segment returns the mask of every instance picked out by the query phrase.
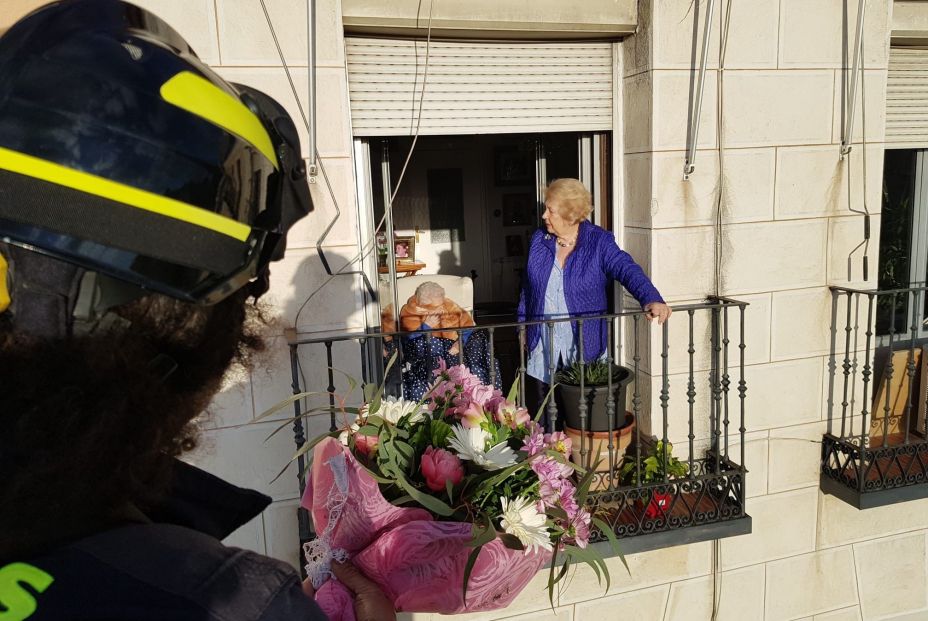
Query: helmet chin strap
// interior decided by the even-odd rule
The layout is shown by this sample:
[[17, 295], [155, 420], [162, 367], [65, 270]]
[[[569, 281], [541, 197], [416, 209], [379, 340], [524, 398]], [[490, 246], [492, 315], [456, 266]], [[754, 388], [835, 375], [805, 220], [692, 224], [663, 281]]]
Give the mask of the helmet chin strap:
[[8, 312], [11, 316], [14, 332], [46, 339], [63, 339], [78, 335], [86, 335], [117, 323], [129, 322], [108, 310], [145, 294], [143, 290], [108, 277], [41, 254], [14, 246], [0, 244], [9, 259], [10, 278], [9, 295], [11, 302]]
[[10, 292], [11, 305], [7, 311], [11, 314], [14, 333], [27, 333], [40, 338], [59, 339], [70, 337], [73, 333], [74, 319], [73, 314], [84, 273], [83, 269], [41, 254], [10, 245], [4, 245], [3, 249], [10, 262]]

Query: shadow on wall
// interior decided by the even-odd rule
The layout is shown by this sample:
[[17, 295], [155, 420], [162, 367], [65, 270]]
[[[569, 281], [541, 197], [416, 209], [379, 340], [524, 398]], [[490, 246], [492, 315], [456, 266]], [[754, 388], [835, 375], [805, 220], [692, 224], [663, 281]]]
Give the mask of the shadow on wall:
[[453, 251], [449, 250], [446, 250], [439, 253], [439, 264], [437, 272], [439, 274], [447, 274], [461, 276], [469, 276], [470, 274], [460, 265], [459, 260]]

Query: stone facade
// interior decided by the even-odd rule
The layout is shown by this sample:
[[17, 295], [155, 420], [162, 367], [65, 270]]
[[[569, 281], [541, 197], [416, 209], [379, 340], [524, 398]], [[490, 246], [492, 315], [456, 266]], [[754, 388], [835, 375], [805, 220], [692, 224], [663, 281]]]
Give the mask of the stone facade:
[[[928, 619], [927, 499], [862, 512], [818, 491], [819, 443], [824, 426], [830, 298], [827, 285], [863, 285], [859, 255], [849, 282], [846, 257], [862, 237], [862, 220], [848, 211], [847, 169], [850, 165], [852, 205], [863, 207], [863, 150], [867, 150], [866, 203], [873, 214], [880, 212], [885, 89], [891, 32], [894, 27], [892, 0], [867, 1], [865, 41], [866, 136], [858, 109], [851, 160], [838, 160], [842, 113], [842, 22], [855, 23], [857, 2], [839, 0], [733, 0], [723, 73], [719, 80], [720, 16], [717, 6], [694, 176], [682, 181], [693, 46], [693, 3], [688, 0], [638, 0], [638, 31], [621, 42], [623, 213], [625, 246], [647, 267], [669, 302], [692, 301], [714, 291], [748, 301], [748, 512], [753, 518], [753, 534], [628, 556], [630, 575], [616, 558], [609, 561], [614, 584], [605, 595], [588, 569], [579, 567], [552, 611], [542, 590], [547, 576], [538, 576], [508, 610], [459, 617], [463, 620], [710, 619], [715, 587], [719, 589], [719, 620], [789, 620]], [[254, 371], [231, 377], [204, 419], [207, 431], [194, 461], [221, 476], [272, 495], [273, 506], [226, 541], [297, 563], [297, 483], [293, 466], [274, 479], [294, 450], [288, 429], [265, 441], [281, 419], [249, 424], [254, 415], [290, 394], [290, 369], [282, 326], [294, 326], [303, 333], [364, 327], [359, 281], [354, 277], [328, 278], [315, 250], [318, 234], [341, 212], [323, 246], [337, 270], [359, 250], [358, 213], [340, 0], [317, 0], [318, 148], [336, 200], [332, 201], [322, 177], [312, 188], [316, 211], [296, 228], [285, 261], [275, 266], [269, 303], [281, 326], [265, 362]], [[205, 60], [227, 79], [264, 89], [288, 107], [307, 144], [301, 116], [258, 2], [251, 0], [135, 0], [179, 29]], [[306, 1], [266, 0], [303, 108], [307, 91]], [[310, 383], [324, 387], [321, 350], [304, 349], [301, 361]], [[899, 2], [910, 22], [928, 23], [928, 3]], [[720, 144], [724, 148], [720, 229], [715, 228]], [[336, 366], [351, 371], [354, 352], [336, 348]], [[716, 282], [715, 243], [721, 243], [721, 282]], [[707, 1], [699, 2], [698, 45]], [[876, 262], [878, 227], [874, 230], [870, 265]], [[319, 420], [307, 433], [321, 432], [329, 423]], [[686, 434], [671, 420], [671, 436]], [[717, 101], [724, 110], [718, 127]]]

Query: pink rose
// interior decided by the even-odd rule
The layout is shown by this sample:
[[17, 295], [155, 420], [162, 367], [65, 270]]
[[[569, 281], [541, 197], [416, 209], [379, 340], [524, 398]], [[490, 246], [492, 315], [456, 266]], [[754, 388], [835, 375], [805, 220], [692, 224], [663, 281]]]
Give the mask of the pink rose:
[[464, 471], [460, 459], [452, 453], [443, 449], [435, 449], [429, 445], [421, 457], [421, 469], [429, 489], [438, 492], [446, 490], [446, 482], [450, 481], [452, 485], [457, 485], [463, 479]]
[[370, 455], [374, 450], [379, 442], [379, 437], [375, 435], [371, 436], [358, 433], [354, 434], [355, 449], [360, 453], [364, 455]]

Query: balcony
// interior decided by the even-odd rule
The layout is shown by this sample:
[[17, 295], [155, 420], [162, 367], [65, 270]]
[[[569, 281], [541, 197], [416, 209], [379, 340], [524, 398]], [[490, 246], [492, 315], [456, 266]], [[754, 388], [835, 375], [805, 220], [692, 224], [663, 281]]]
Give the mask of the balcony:
[[[598, 432], [594, 400], [581, 380], [575, 403], [561, 386], [555, 388], [555, 398], [549, 399], [541, 420], [550, 431], [575, 409], [574, 447], [574, 460], [587, 465], [600, 461], [587, 502], [590, 512], [598, 513], [620, 541], [623, 554], [751, 533], [751, 518], [746, 514], [745, 419], [747, 388], [744, 376], [744, 319], [747, 303], [716, 297], [703, 303], [674, 307], [674, 316], [664, 326], [650, 325], [641, 311], [568, 319], [477, 325], [486, 337], [487, 368], [493, 382], [499, 380], [505, 392], [514, 379], [520, 379], [519, 404], [525, 404], [526, 355], [524, 345], [530, 325], [538, 325], [552, 336], [557, 323], [574, 323], [582, 344], [584, 330], [604, 328], [608, 344], [605, 361], [612, 369], [613, 355], [624, 361], [628, 376], [624, 391], [610, 372], [604, 385], [605, 415], [611, 431]], [[290, 338], [294, 393], [316, 390], [329, 393], [329, 404], [334, 407], [338, 362], [353, 364], [365, 382], [384, 383], [386, 394], [403, 395], [403, 369], [410, 369], [413, 336], [429, 345], [436, 329], [416, 332], [338, 334], [308, 338]], [[293, 431], [298, 448], [305, 442], [303, 406], [294, 402]], [[302, 381], [307, 359], [313, 361], [315, 370], [328, 369], [313, 382]], [[385, 355], [395, 350], [399, 358], [384, 379]], [[300, 540], [312, 537], [306, 515], [300, 517]], [[590, 539], [606, 548], [607, 533], [594, 529]], [[331, 430], [338, 428], [334, 411], [328, 420]], [[461, 351], [448, 364], [464, 362]]]
[[829, 362], [827, 402], [828, 422], [822, 445], [821, 489], [860, 509], [928, 497], [928, 439], [926, 433], [928, 382], [928, 336], [925, 319], [926, 286], [889, 290], [861, 290], [839, 287], [832, 287], [831, 352]]

